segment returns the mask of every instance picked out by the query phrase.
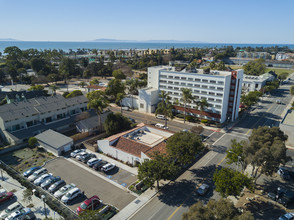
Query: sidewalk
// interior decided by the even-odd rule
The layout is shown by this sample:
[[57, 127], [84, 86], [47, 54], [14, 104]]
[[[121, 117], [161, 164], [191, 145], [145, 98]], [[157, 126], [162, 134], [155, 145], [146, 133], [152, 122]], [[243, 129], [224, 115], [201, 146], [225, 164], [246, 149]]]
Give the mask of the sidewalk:
[[[125, 219], [129, 219], [135, 215], [138, 212], [146, 205], [147, 205], [150, 200], [159, 192], [154, 189], [156, 188], [150, 189], [150, 188], [147, 190], [142, 194], [134, 200], [128, 205], [117, 213], [111, 220], [118, 220]], [[160, 181], [160, 187], [162, 187], [170, 182], [171, 181]]]
[[[22, 186], [19, 182], [15, 180], [11, 177], [4, 171], [2, 171], [3, 173], [4, 181], [0, 181], [1, 186], [9, 192], [9, 191], [13, 191], [17, 190], [14, 193], [17, 198], [17, 202], [21, 203], [24, 207], [29, 206], [27, 205], [31, 204], [35, 205], [31, 209], [34, 213], [37, 219], [44, 219], [45, 217], [45, 213], [44, 204], [42, 200], [37, 197], [33, 195], [32, 197], [32, 201], [29, 203], [25, 203], [23, 200], [23, 192], [26, 188]], [[50, 208], [47, 204], [45, 205], [46, 209], [46, 213], [48, 218], [50, 217], [53, 219], [63, 219], [63, 217], [61, 216], [56, 212], [50, 209]]]

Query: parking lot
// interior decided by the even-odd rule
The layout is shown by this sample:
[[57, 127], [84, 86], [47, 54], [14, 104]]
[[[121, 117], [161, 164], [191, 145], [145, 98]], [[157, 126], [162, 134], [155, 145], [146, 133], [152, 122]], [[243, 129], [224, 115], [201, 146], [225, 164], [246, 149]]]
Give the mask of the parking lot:
[[[63, 158], [58, 158], [50, 162], [45, 165], [49, 173], [51, 173], [56, 176], [59, 176], [68, 183], [74, 183], [79, 189], [85, 193], [85, 197], [80, 197], [76, 199], [69, 204], [69, 207], [75, 210], [86, 197], [90, 197], [96, 195], [105, 203], [112, 205], [119, 209], [123, 208], [136, 198], [135, 196], [131, 194], [125, 189], [116, 184], [112, 184], [100, 178], [98, 172], [93, 170], [89, 171], [80, 166], [87, 166], [83, 164], [75, 164], [75, 163]], [[120, 181], [123, 179], [125, 174], [124, 171], [120, 171], [121, 173], [117, 172], [113, 178], [114, 175], [109, 174], [109, 179]]]

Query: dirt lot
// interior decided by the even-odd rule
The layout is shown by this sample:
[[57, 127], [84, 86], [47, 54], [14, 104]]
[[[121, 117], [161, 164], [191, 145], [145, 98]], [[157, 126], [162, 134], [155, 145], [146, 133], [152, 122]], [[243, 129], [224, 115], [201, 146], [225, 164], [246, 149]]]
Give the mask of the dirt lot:
[[47, 152], [41, 148], [24, 148], [19, 150], [0, 155], [0, 160], [1, 160], [8, 165], [9, 165], [19, 172], [22, 172], [27, 169], [34, 166], [39, 166], [43, 165], [43, 163], [56, 157], [52, 154]]
[[[136, 198], [136, 197], [127, 192], [104, 180], [99, 177], [75, 164], [63, 158], [59, 158], [50, 162], [46, 164], [47, 170], [54, 175], [59, 176], [67, 182], [65, 183], [73, 183], [79, 188], [83, 191], [88, 198], [94, 195], [96, 195], [105, 203], [111, 204], [119, 209], [123, 208]], [[74, 210], [75, 210], [85, 198], [80, 198], [73, 201], [69, 206]]]

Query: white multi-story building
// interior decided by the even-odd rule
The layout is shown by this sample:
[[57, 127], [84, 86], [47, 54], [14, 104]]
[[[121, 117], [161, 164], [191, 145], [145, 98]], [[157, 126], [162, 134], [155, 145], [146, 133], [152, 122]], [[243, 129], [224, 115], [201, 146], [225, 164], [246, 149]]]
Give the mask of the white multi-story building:
[[274, 80], [275, 78], [275, 76], [269, 73], [266, 73], [259, 76], [245, 75], [244, 73], [243, 81], [242, 85], [244, 93], [245, 92], [255, 91], [259, 91], [267, 84], [265, 83], [270, 82]]
[[[223, 123], [228, 119], [232, 121], [236, 119], [238, 116], [239, 107], [242, 88], [243, 70], [238, 70], [230, 72], [226, 71], [210, 71], [210, 73], [205, 73], [201, 68], [195, 72], [184, 72], [186, 71], [179, 72], [175, 71], [174, 67], [164, 66], [148, 67], [148, 88], [158, 89], [158, 92], [166, 91], [170, 97], [175, 109], [180, 112], [184, 111], [182, 99], [182, 95], [181, 88], [188, 88], [192, 90], [192, 95], [198, 100], [206, 99], [209, 105], [209, 107], [203, 112], [196, 108], [196, 102], [194, 102], [187, 104], [187, 110], [188, 114]], [[139, 99], [140, 105], [143, 107], [140, 99]], [[180, 105], [175, 105], [179, 101]], [[154, 98], [150, 98], [149, 100], [154, 100]], [[157, 102], [159, 101], [157, 96]]]

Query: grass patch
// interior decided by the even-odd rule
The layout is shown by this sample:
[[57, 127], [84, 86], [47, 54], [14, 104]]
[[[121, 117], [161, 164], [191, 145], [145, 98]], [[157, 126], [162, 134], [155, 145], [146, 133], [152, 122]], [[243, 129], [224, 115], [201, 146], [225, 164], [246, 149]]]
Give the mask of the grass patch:
[[287, 69], [273, 68], [268, 68], [267, 67], [266, 72], [273, 71], [278, 75], [279, 75], [284, 72], [286, 72], [290, 74], [290, 73], [294, 71], [291, 69]]
[[44, 162], [54, 158], [54, 156], [50, 154], [47, 154], [44, 150], [36, 148], [30, 149], [32, 148], [25, 148], [12, 152], [7, 153], [0, 156], [0, 160], [1, 160], [8, 165], [12, 167], [19, 172], [22, 172], [27, 169], [34, 166], [39, 166], [43, 165]]

